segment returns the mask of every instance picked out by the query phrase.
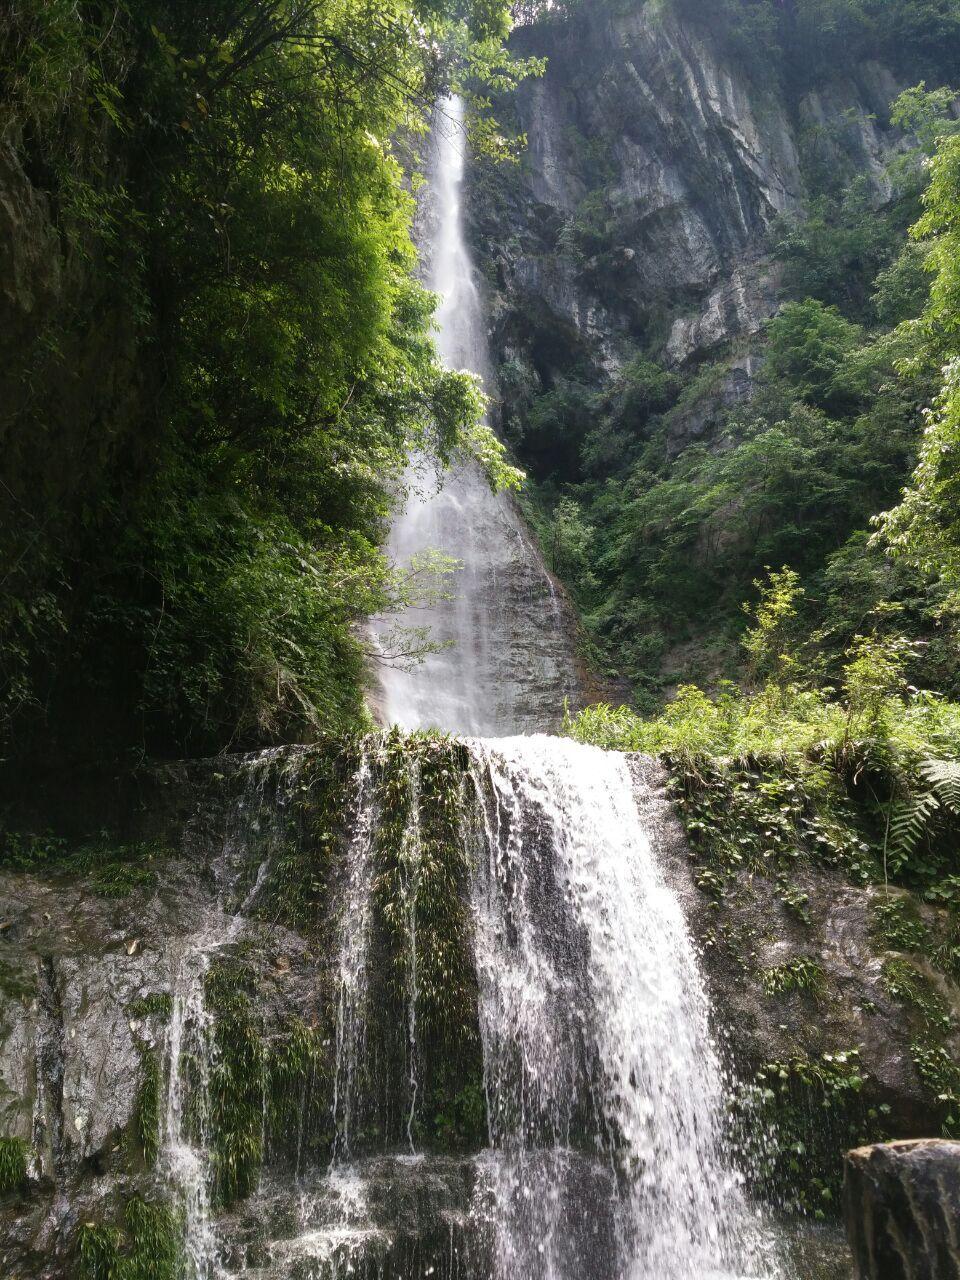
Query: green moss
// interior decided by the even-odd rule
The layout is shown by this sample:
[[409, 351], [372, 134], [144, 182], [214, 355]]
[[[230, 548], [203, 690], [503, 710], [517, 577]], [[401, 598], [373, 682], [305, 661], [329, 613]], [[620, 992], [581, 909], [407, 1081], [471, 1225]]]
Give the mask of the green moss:
[[154, 1166], [159, 1151], [160, 1135], [160, 1117], [162, 1082], [162, 1074], [157, 1052], [144, 1046], [141, 1050], [140, 1080], [135, 1104], [134, 1121], [136, 1138], [148, 1168]]
[[205, 1101], [213, 1170], [213, 1200], [224, 1206], [249, 1195], [256, 1185], [263, 1157], [263, 1124], [266, 1078], [266, 1063], [262, 1032], [251, 1007], [252, 979], [248, 970], [234, 961], [221, 959], [212, 965], [205, 979], [206, 1002], [214, 1017], [209, 1093]]
[[434, 1114], [432, 1121], [432, 1139], [440, 1146], [447, 1149], [473, 1149], [484, 1144], [487, 1137], [488, 1126], [486, 1095], [482, 1080], [468, 1082], [458, 1092], [440, 1098], [441, 1109]]
[[70, 867], [86, 874], [95, 893], [105, 898], [123, 898], [140, 888], [150, 888], [158, 881], [154, 863], [169, 852], [164, 847], [152, 842], [118, 843], [105, 834], [75, 850], [70, 859]]
[[822, 965], [805, 957], [798, 957], [784, 964], [760, 971], [760, 982], [767, 995], [779, 995], [797, 991], [809, 993], [818, 998], [822, 997], [826, 988], [826, 980]]
[[124, 1261], [122, 1254], [123, 1235], [119, 1228], [87, 1221], [78, 1228], [76, 1247], [77, 1266], [76, 1270], [77, 1280], [126, 1280]]
[[258, 915], [312, 936], [323, 930], [327, 922], [326, 899], [331, 867], [338, 862], [344, 836], [344, 799], [359, 763], [359, 738], [340, 738], [322, 743], [303, 761], [297, 781], [298, 787], [284, 846], [272, 863], [270, 874], [259, 900]]
[[154, 863], [169, 852], [156, 842], [120, 842], [104, 832], [78, 846], [71, 846], [68, 841], [50, 834], [18, 831], [3, 831], [0, 835], [0, 865], [22, 871], [50, 870], [84, 875], [99, 897], [124, 898], [138, 888], [151, 886], [157, 881]]
[[330, 1033], [318, 1027], [310, 1027], [297, 1018], [281, 1037], [271, 1045], [267, 1060], [266, 1109], [266, 1130], [268, 1147], [273, 1154], [282, 1152], [295, 1158], [310, 1156], [319, 1160], [329, 1155], [332, 1134], [329, 1085], [331, 1081]]
[[121, 1275], [122, 1280], [179, 1280], [181, 1272], [183, 1226], [180, 1214], [167, 1204], [155, 1204], [136, 1196], [126, 1202], [125, 1223], [130, 1242], [130, 1252]]
[[0, 1195], [7, 1195], [20, 1190], [26, 1184], [29, 1147], [25, 1140], [15, 1137], [0, 1138]]
[[[481, 1137], [486, 1125], [474, 1125], [467, 1099], [482, 1073], [476, 977], [472, 959], [471, 919], [467, 903], [469, 864], [464, 829], [467, 757], [463, 745], [441, 735], [419, 734], [408, 737], [393, 733], [385, 739], [376, 772], [376, 797], [379, 815], [374, 848], [376, 874], [374, 885], [375, 929], [384, 953], [387, 1005], [409, 1009], [412, 985], [413, 938], [416, 956], [417, 1102], [413, 1129], [420, 1142], [445, 1146]], [[409, 1076], [405, 1018], [383, 1032], [397, 1080]]]
[[33, 998], [36, 992], [36, 969], [25, 969], [22, 964], [12, 958], [2, 957], [0, 961], [0, 993], [12, 999], [21, 1000], [27, 1000]]
[[173, 1000], [172, 995], [168, 992], [154, 992], [133, 1001], [128, 1005], [128, 1011], [133, 1018], [142, 1018], [155, 1017], [163, 1021], [169, 1021], [172, 1012]]

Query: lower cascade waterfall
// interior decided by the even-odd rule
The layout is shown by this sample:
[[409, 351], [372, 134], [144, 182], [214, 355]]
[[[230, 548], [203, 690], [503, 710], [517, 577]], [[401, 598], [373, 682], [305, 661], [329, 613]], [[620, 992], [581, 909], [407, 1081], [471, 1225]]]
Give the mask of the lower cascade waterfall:
[[543, 736], [476, 743], [474, 772], [482, 817], [473, 889], [486, 1088], [489, 1100], [497, 1226], [496, 1275], [554, 1278], [597, 1275], [670, 1278], [769, 1274], [757, 1222], [744, 1202], [736, 1175], [723, 1156], [724, 1087], [708, 1024], [707, 1001], [679, 902], [656, 864], [652, 834], [640, 824], [629, 765], [622, 755]]
[[[282, 764], [277, 785], [262, 785], [275, 760], [250, 762], [241, 810], [248, 841], [233, 838], [220, 862], [222, 910], [184, 945], [176, 970], [166, 1050], [167, 1092], [161, 1120], [164, 1171], [183, 1209], [188, 1280], [327, 1280], [350, 1275], [388, 1280], [729, 1280], [782, 1275], [762, 1217], [748, 1202], [732, 1148], [725, 1106], [728, 1088], [710, 1029], [707, 997], [679, 901], [658, 861], [659, 828], [654, 793], [635, 762], [620, 754], [545, 736], [465, 741], [392, 734], [366, 740], [349, 777], [341, 863], [329, 868], [333, 929], [320, 1060], [292, 1081], [292, 1107], [272, 1096], [269, 1047], [245, 1060], [256, 1114], [247, 1138], [261, 1145], [261, 1167], [248, 1189], [247, 1228], [215, 1208], [220, 1184], [239, 1172], [219, 1167], [217, 1082], [233, 1071], [219, 1038], [222, 1011], [208, 1009], [205, 994], [215, 957], [240, 953], [289, 851], [291, 796], [312, 794], [304, 755]], [[482, 1110], [476, 1143], [440, 1142], [432, 1111], [453, 1109], [464, 1095]], [[470, 996], [454, 1032], [436, 1017], [437, 977]], [[451, 1061], [468, 1064], [438, 1104]], [[273, 1132], [277, 1109], [301, 1130]], [[469, 1047], [476, 1038], [475, 1085]]]

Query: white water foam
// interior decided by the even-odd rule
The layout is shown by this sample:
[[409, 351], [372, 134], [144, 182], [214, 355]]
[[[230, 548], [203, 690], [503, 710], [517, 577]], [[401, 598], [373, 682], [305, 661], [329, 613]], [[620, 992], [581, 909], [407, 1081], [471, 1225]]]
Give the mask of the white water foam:
[[[625, 756], [560, 739], [539, 736], [471, 743], [480, 816], [473, 896], [481, 1021], [493, 1154], [487, 1162], [494, 1209], [497, 1280], [572, 1280], [579, 1275], [615, 1276], [625, 1280], [705, 1280], [712, 1277], [775, 1276], [777, 1265], [757, 1214], [749, 1207], [725, 1147], [725, 1084], [709, 1028], [707, 998], [680, 904], [663, 877], [634, 801], [634, 782]], [[607, 1215], [609, 1239], [599, 1239]]]

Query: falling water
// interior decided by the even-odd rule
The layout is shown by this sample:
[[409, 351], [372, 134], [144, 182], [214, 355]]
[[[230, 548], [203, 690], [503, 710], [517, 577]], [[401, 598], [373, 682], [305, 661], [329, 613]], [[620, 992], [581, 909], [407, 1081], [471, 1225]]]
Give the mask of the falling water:
[[[212, 1209], [213, 1170], [210, 1137], [210, 1080], [216, 1061], [214, 1017], [206, 1002], [206, 980], [216, 956], [226, 953], [241, 936], [285, 833], [284, 813], [297, 779], [302, 754], [296, 749], [291, 752], [272, 750], [247, 758], [241, 772], [242, 793], [223, 847], [212, 868], [217, 884], [217, 901], [195, 933], [177, 941], [171, 984], [171, 1012], [164, 1045], [166, 1088], [160, 1120], [161, 1165], [180, 1201], [183, 1213], [185, 1280], [216, 1280], [225, 1273], [220, 1260], [220, 1242]], [[250, 883], [248, 879], [252, 863], [257, 868]]]
[[[394, 564], [410, 568], [428, 550], [437, 550], [459, 564], [441, 598], [407, 611], [399, 620], [404, 627], [428, 628], [438, 650], [410, 670], [387, 666], [382, 676], [382, 720], [409, 730], [434, 726], [462, 734], [489, 735], [548, 728], [558, 721], [564, 697], [577, 697], [573, 621], [512, 498], [493, 494], [476, 465], [467, 464], [445, 477], [439, 487], [435, 478], [414, 466], [407, 475], [408, 499], [392, 528], [388, 550]], [[427, 286], [439, 295], [437, 348], [449, 368], [474, 372], [489, 381], [485, 320], [464, 234], [461, 200], [466, 146], [462, 102], [452, 97], [439, 105], [433, 136], [435, 152], [426, 211]], [[391, 623], [381, 621], [375, 628], [383, 649], [389, 652]]]
[[334, 1156], [337, 1160], [350, 1157], [359, 1097], [359, 1067], [363, 1060], [366, 1037], [366, 1010], [369, 976], [368, 967], [371, 922], [372, 848], [375, 814], [373, 805], [371, 764], [368, 753], [363, 751], [355, 782], [355, 801], [347, 852], [337, 963], [337, 1010], [335, 1068], [333, 1088]]
[[486, 1083], [493, 1154], [487, 1161], [496, 1237], [496, 1279], [571, 1280], [576, 1277], [658, 1280], [774, 1274], [757, 1219], [749, 1209], [723, 1147], [724, 1082], [709, 1030], [707, 1000], [679, 902], [664, 880], [634, 801], [635, 784], [624, 756], [560, 739], [539, 736], [473, 743], [475, 785], [480, 804], [473, 896]]
[[[474, 872], [471, 893], [490, 1148], [480, 1159], [474, 1215], [489, 1235], [488, 1275], [495, 1280], [716, 1280], [781, 1274], [761, 1219], [746, 1200], [725, 1128], [726, 1083], [709, 1028], [709, 1004], [681, 907], [658, 866], [655, 836], [637, 811], [637, 782], [625, 756], [543, 736], [503, 736], [551, 728], [573, 667], [561, 607], [513, 503], [493, 496], [476, 472], [468, 469], [432, 491], [420, 480], [393, 529], [390, 550], [400, 564], [431, 546], [462, 561], [453, 597], [414, 618], [446, 646], [411, 672], [388, 669], [382, 677], [385, 718], [409, 730], [433, 726], [469, 735], [475, 804], [467, 835]], [[447, 364], [486, 373], [484, 320], [462, 227], [463, 145], [459, 102], [446, 102], [438, 126], [429, 285], [441, 295], [438, 347]], [[415, 917], [408, 923], [415, 960]]]

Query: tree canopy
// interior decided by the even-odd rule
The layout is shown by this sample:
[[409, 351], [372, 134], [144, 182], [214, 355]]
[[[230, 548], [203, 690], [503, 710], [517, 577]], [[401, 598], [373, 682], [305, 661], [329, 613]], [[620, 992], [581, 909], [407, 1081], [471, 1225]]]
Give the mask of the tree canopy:
[[379, 547], [410, 451], [442, 461], [471, 450], [503, 478], [503, 450], [480, 423], [481, 396], [473, 380], [438, 366], [430, 333], [434, 300], [416, 283], [411, 227], [417, 151], [438, 95], [459, 88], [472, 99], [477, 145], [508, 145], [484, 111], [484, 84], [506, 86], [525, 71], [504, 52], [510, 8], [499, 0], [210, 0], [123, 0], [16, 0], [0, 17], [0, 61], [10, 70], [0, 102], [0, 126], [18, 156], [23, 187], [46, 199], [56, 245], [45, 268], [62, 272], [65, 289], [28, 319], [11, 348], [0, 427], [4, 459], [2, 642], [0, 705], [8, 741], [27, 727], [41, 738], [54, 723], [77, 741], [99, 733], [120, 744], [191, 752], [357, 725], [363, 714], [361, 618], [407, 599], [411, 587], [390, 571]]

